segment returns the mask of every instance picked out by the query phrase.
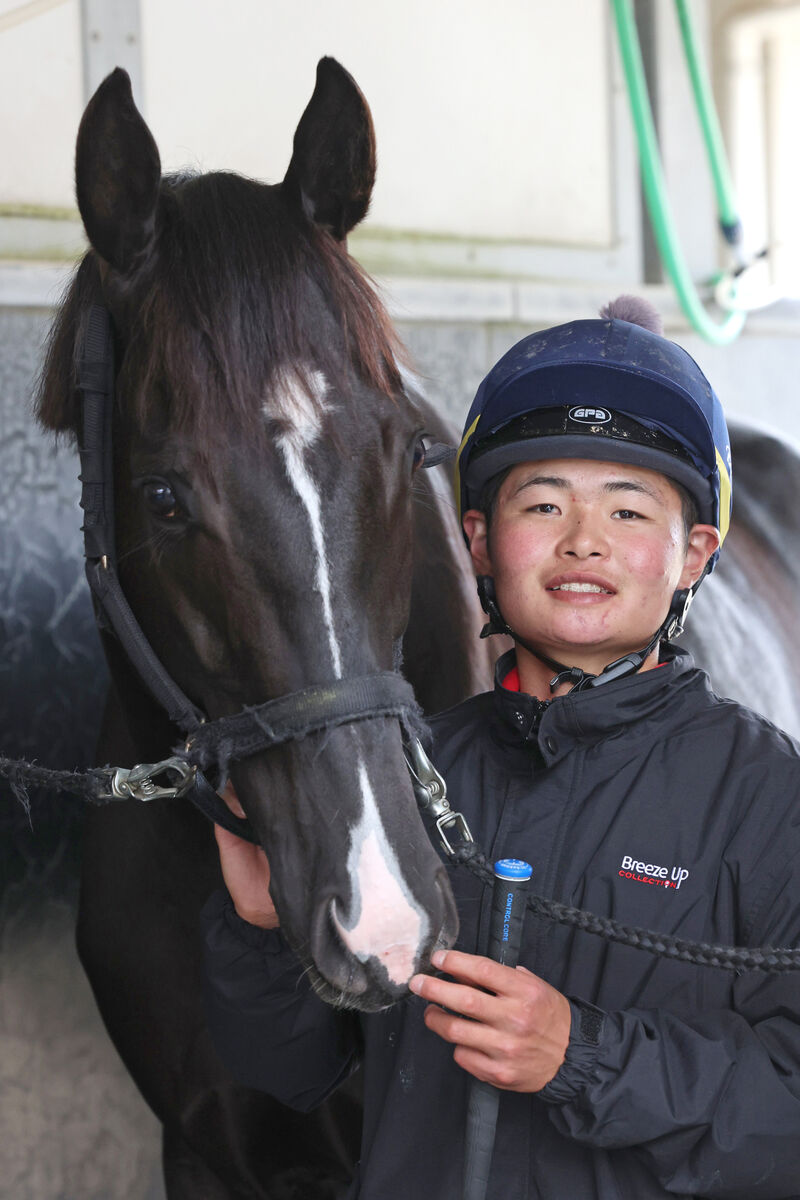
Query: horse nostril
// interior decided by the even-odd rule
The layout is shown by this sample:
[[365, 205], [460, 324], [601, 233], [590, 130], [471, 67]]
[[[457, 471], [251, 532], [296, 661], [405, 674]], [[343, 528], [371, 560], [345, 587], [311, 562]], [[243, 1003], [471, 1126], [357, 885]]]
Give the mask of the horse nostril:
[[339, 1002], [345, 1002], [365, 1011], [373, 1011], [392, 1003], [404, 995], [409, 981], [415, 972], [426, 967], [432, 950], [451, 947], [458, 932], [458, 918], [446, 871], [443, 866], [434, 877], [434, 886], [428, 893], [428, 914], [425, 920], [410, 926], [407, 920], [396, 921], [397, 914], [392, 905], [378, 904], [375, 896], [372, 904], [358, 905], [355, 913], [341, 895], [329, 892], [318, 900], [312, 916], [309, 944], [312, 960], [321, 977], [340, 994]]
[[337, 898], [331, 897], [320, 900], [313, 914], [309, 943], [312, 959], [317, 970], [332, 987], [352, 997], [363, 995], [372, 984], [363, 964], [351, 953], [341, 938], [338, 921], [335, 913]]

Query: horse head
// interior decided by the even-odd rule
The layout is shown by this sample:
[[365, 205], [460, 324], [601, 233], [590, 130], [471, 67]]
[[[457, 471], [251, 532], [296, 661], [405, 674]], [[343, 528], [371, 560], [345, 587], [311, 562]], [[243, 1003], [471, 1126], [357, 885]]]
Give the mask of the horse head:
[[[90, 307], [101, 300], [111, 313], [117, 362], [114, 450], [117, 561], [126, 595], [157, 655], [186, 694], [213, 720], [306, 687], [395, 668], [411, 599], [412, 481], [424, 455], [422, 416], [402, 387], [392, 331], [370, 284], [346, 251], [346, 235], [367, 213], [375, 172], [374, 134], [367, 104], [351, 77], [332, 58], [319, 63], [315, 90], [296, 130], [292, 159], [282, 184], [268, 186], [227, 172], [162, 177], [157, 144], [134, 104], [127, 75], [118, 69], [103, 82], [86, 109], [78, 136], [75, 173], [79, 206], [90, 245], [54, 326], [40, 394], [39, 417], [50, 429], [79, 430], [72, 361]], [[271, 861], [273, 897], [285, 932], [325, 999], [370, 1011], [393, 1002], [436, 946], [453, 944], [458, 922], [444, 869], [419, 822], [396, 719], [381, 717], [332, 728], [229, 764], [237, 794]]]

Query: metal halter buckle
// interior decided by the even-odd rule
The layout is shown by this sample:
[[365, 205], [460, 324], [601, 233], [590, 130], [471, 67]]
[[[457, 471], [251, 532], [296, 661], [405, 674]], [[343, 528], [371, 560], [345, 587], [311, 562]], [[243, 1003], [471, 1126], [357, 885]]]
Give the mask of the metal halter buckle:
[[447, 796], [445, 781], [432, 764], [418, 739], [414, 738], [404, 745], [404, 753], [416, 799], [421, 812], [433, 818], [440, 839], [447, 854], [452, 855], [455, 851], [445, 831], [465, 842], [472, 842], [473, 839], [464, 815], [451, 809]]
[[[191, 786], [195, 779], [196, 768], [181, 759], [173, 757], [155, 764], [139, 764], [130, 769], [122, 768], [115, 768], [111, 782], [111, 792], [117, 799], [133, 799], [145, 802], [156, 799], [172, 799], [181, 797]], [[175, 772], [179, 778], [176, 783], [165, 786], [155, 783], [156, 777], [167, 772]]]

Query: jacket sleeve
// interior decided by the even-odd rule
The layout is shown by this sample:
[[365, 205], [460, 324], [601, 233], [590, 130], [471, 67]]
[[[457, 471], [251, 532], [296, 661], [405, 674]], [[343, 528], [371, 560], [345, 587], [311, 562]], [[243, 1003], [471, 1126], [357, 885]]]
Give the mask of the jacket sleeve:
[[204, 998], [209, 1029], [220, 1057], [239, 1082], [268, 1093], [291, 1107], [306, 1112], [320, 1104], [358, 1065], [361, 1038], [356, 1014], [334, 1010], [313, 992], [302, 966], [278, 930], [262, 930], [239, 918], [226, 891], [213, 894], [203, 909], [204, 955]]
[[[800, 970], [769, 974], [751, 971], [734, 978], [731, 1009], [701, 1010], [689, 1016], [662, 1009], [634, 1009], [605, 1013], [581, 1001], [571, 1001], [573, 1013], [571, 1037], [564, 1065], [539, 1096], [549, 1104], [549, 1118], [562, 1133], [595, 1148], [633, 1147], [664, 1187], [674, 1194], [742, 1200], [772, 1200], [800, 1195]], [[799, 943], [798, 881], [784, 875], [770, 896], [763, 944], [791, 946]]]

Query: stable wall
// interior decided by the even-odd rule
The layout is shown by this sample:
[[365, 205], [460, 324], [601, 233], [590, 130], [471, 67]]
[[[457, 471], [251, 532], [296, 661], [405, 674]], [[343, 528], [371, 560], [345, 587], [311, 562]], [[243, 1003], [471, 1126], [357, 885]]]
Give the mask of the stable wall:
[[[354, 75], [373, 109], [382, 164], [370, 220], [372, 227], [436, 234], [530, 240], [576, 246], [607, 246], [613, 239], [610, 69], [607, 7], [592, 0], [561, 0], [561, 4], [504, 0], [499, 15], [479, 0], [406, 0], [401, 13], [385, 0], [351, 0], [344, 6], [309, 0], [291, 5], [242, 0], [224, 6], [215, 0], [140, 0], [139, 4], [105, 2], [130, 20], [129, 48], [141, 61], [136, 98], [160, 145], [164, 168], [233, 169], [271, 182], [280, 181], [290, 158], [293, 128], [313, 89], [315, 64], [322, 55], [334, 55]], [[72, 208], [72, 148], [83, 97], [82, 38], [106, 38], [102, 6], [88, 4], [89, 26], [82, 28], [80, 0], [67, 0], [0, 33], [0, 108], [18, 115], [7, 135], [0, 205]]]

